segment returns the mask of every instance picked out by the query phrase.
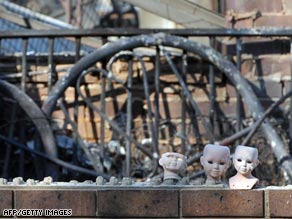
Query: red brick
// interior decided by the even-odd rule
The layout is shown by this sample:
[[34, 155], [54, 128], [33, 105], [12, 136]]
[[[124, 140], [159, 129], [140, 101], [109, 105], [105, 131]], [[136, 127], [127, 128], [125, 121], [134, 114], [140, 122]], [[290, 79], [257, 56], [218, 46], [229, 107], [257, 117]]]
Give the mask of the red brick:
[[[246, 78], [250, 80], [256, 80], [261, 79], [273, 81], [289, 80], [290, 78], [291, 73], [290, 64], [290, 55], [282, 55], [276, 54], [278, 55], [261, 55], [256, 59], [244, 59], [241, 67], [241, 71], [245, 78]], [[268, 41], [266, 46], [271, 43]], [[260, 44], [265, 42], [259, 42]], [[271, 48], [272, 52], [273, 48]]]
[[292, 190], [284, 189], [279, 189], [275, 190], [266, 190], [267, 201], [268, 207], [269, 212], [267, 212], [268, 215], [273, 218], [274, 217], [284, 217], [291, 218], [292, 200]]
[[292, 17], [292, 15], [268, 15], [260, 17], [255, 21], [254, 27], [270, 27], [285, 28], [292, 27], [291, 21]]
[[[53, 111], [52, 114], [51, 118], [54, 119], [64, 119], [65, 117], [64, 113], [61, 109], [57, 109]], [[66, 108], [71, 119], [74, 120], [74, 111], [73, 104], [68, 104]], [[84, 116], [84, 111], [85, 109], [83, 105], [79, 105], [78, 108], [78, 117], [83, 118]]]
[[[78, 131], [82, 138], [89, 139], [98, 139], [100, 136], [101, 125], [99, 122], [91, 121], [87, 121], [80, 119], [78, 122]], [[106, 123], [105, 132], [105, 141], [109, 141], [112, 137], [112, 134], [113, 132], [109, 127], [108, 123]]]
[[72, 216], [79, 217], [84, 216], [90, 216], [92, 217], [96, 215], [96, 191], [91, 191], [69, 190], [15, 190], [15, 208], [18, 209], [72, 209]]
[[249, 190], [234, 190], [224, 189], [220, 190], [214, 189], [204, 189], [196, 190], [190, 189], [186, 189], [181, 191], [181, 216], [184, 217], [264, 217], [264, 206], [263, 191]]
[[[159, 96], [159, 107], [160, 113], [162, 118], [179, 118], [181, 117], [182, 107], [182, 99], [179, 94], [174, 94], [164, 93]], [[209, 90], [210, 90], [209, 86], [203, 87], [188, 86], [188, 88], [194, 100], [198, 106], [208, 103], [207, 105], [209, 105]], [[216, 86], [216, 101], [219, 102], [223, 102], [226, 100], [227, 96], [226, 88], [221, 86]], [[154, 108], [154, 95], [151, 95], [150, 100], [151, 98], [153, 110]], [[208, 112], [204, 111], [203, 113], [207, 115], [208, 115]], [[185, 99], [188, 100], [188, 98]]]
[[249, 12], [253, 11], [270, 12], [281, 12], [283, 9], [282, 4], [282, 0], [269, 0], [268, 2], [265, 0], [246, 0], [248, 1], [242, 0], [236, 0], [238, 1], [230, 0], [226, 0], [226, 8], [228, 11], [232, 10], [235, 12]]
[[260, 56], [260, 64], [262, 68], [262, 73], [259, 73], [263, 75], [263, 76], [272, 75], [277, 73], [281, 73], [281, 77], [286, 77], [284, 76], [289, 75], [289, 77], [291, 73], [290, 66], [290, 56], [288, 55], [271, 55], [267, 56]]
[[[222, 113], [226, 115], [228, 115], [228, 117], [235, 117], [236, 115], [236, 98], [232, 98], [227, 102], [221, 102], [217, 103], [217, 107], [219, 107], [220, 114]], [[201, 111], [204, 116], [209, 116], [210, 103], [205, 102], [199, 104], [199, 107]], [[246, 115], [247, 116], [250, 114], [246, 105], [244, 105], [244, 112]]]
[[227, 94], [228, 97], [231, 98], [236, 98], [237, 94], [236, 90], [234, 86], [235, 85], [230, 84], [226, 84]]
[[[260, 80], [255, 81], [249, 80], [250, 84], [252, 87], [254, 91], [254, 92], [258, 98], [279, 98], [282, 96], [283, 92], [283, 86], [281, 82], [279, 82], [267, 80], [262, 79], [262, 80], [258, 81]], [[230, 85], [228, 85], [226, 86], [227, 90], [227, 93], [230, 98], [236, 98], [236, 92], [234, 86]]]
[[[281, 55], [284, 54], [289, 54], [290, 52], [290, 44], [289, 40], [287, 40], [283, 39], [283, 40], [267, 38], [244, 37], [242, 39], [243, 54], [253, 54], [254, 58], [242, 56], [242, 61], [243, 63], [246, 59], [254, 61], [254, 64], [260, 64], [260, 59], [266, 57], [275, 57], [275, 59], [282, 59], [282, 57], [286, 57], [288, 55]], [[236, 40], [237, 39], [234, 38], [230, 39], [225, 39], [221, 42], [220, 47], [221, 45], [221, 53], [225, 54], [226, 55], [233, 55], [235, 60], [236, 52]], [[277, 54], [275, 55], [269, 55], [271, 54]]]
[[99, 79], [99, 73], [95, 74], [97, 75], [93, 74], [88, 74], [83, 78], [84, 82], [90, 84], [90, 83], [94, 83], [94, 84], [98, 83]]
[[255, 65], [255, 60], [251, 59], [243, 59], [242, 61], [241, 68], [241, 72], [243, 76], [244, 74], [244, 77], [249, 77], [252, 72]]
[[3, 210], [6, 209], [13, 209], [13, 191], [9, 190], [0, 190], [0, 216], [4, 215], [3, 214]]
[[[258, 89], [257, 92], [254, 88], [256, 94], [257, 94], [258, 97], [278, 98], [279, 98], [282, 96], [283, 92], [283, 87], [281, 82], [272, 81], [266, 80], [261, 80], [260, 82], [258, 81], [256, 82], [252, 81], [251, 83]], [[257, 93], [258, 92], [263, 92], [261, 93]]]
[[[105, 103], [105, 113], [108, 117], [112, 118], [116, 116], [117, 116], [127, 104], [127, 95], [120, 95], [115, 98], [109, 98], [111, 97], [106, 98]], [[95, 119], [100, 120], [100, 114], [94, 110], [88, 107], [86, 107], [85, 110], [84, 115], [86, 119], [95, 120]], [[100, 110], [101, 108], [101, 102], [99, 101], [92, 101], [92, 104]], [[133, 109], [136, 110], [140, 110], [138, 109]]]
[[165, 217], [170, 218], [179, 216], [179, 192], [173, 189], [169, 190], [164, 190], [160, 188], [159, 190], [148, 190], [144, 188], [142, 191], [141, 189], [135, 190], [134, 189], [128, 190], [101, 190], [97, 191], [97, 215], [103, 217]]
[[[186, 78], [186, 83], [189, 84], [196, 84], [201, 83], [199, 84], [204, 84], [208, 83], [208, 77], [207, 79], [208, 70], [204, 70], [206, 71], [204, 72], [198, 70], [187, 75]], [[160, 80], [167, 83], [178, 83], [178, 80], [175, 74], [163, 74], [160, 76]], [[222, 74], [217, 74], [216, 69], [215, 72], [215, 83], [221, 83], [222, 81]], [[202, 66], [202, 68], [206, 68], [206, 66]], [[169, 71], [170, 73], [170, 70]]]

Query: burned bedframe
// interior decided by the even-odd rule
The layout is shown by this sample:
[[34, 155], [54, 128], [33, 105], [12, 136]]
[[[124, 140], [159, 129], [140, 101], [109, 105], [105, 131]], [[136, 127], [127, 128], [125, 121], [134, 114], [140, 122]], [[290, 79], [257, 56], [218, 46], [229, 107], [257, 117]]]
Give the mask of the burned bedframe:
[[[22, 39], [21, 74], [19, 78], [21, 90], [4, 73], [0, 82], [0, 88], [2, 95], [2, 102], [9, 101], [17, 104], [28, 119], [32, 130], [32, 140], [35, 146], [28, 147], [24, 136], [17, 132], [17, 128], [13, 122], [19, 119], [12, 106], [11, 111], [11, 119], [6, 132], [0, 135], [2, 146], [7, 148], [3, 157], [3, 189], [12, 192], [14, 196], [18, 194], [18, 190], [23, 190], [23, 185], [33, 188], [35, 181], [26, 181], [20, 180], [20, 184], [15, 185], [7, 183], [16, 176], [9, 173], [9, 167], [13, 150], [20, 150], [23, 154], [17, 165], [24, 165], [24, 156], [33, 156], [34, 165], [47, 165], [44, 171], [38, 177], [50, 175], [57, 181], [62, 181], [62, 172], [72, 171], [72, 179], [76, 172], [82, 173], [84, 178], [92, 179], [101, 176], [110, 184], [104, 187], [98, 180], [94, 183], [101, 189], [97, 194], [101, 197], [104, 189], [116, 185], [110, 180], [111, 172], [106, 172], [104, 155], [109, 148], [124, 150], [123, 155], [119, 161], [123, 168], [116, 169], [116, 175], [121, 181], [118, 186], [120, 191], [124, 183], [130, 183], [133, 175], [133, 165], [139, 163], [138, 159], [142, 158], [148, 162], [140, 162], [141, 169], [145, 172], [139, 176], [142, 180], [151, 179], [161, 176], [161, 167], [157, 164], [161, 154], [160, 138], [162, 137], [161, 127], [168, 124], [160, 116], [160, 99], [162, 95], [161, 68], [162, 64], [167, 65], [171, 73], [176, 79], [181, 100], [180, 130], [174, 129], [171, 137], [180, 137], [180, 146], [172, 148], [187, 156], [187, 162], [189, 166], [200, 160], [202, 145], [207, 142], [213, 143], [217, 142], [223, 145], [234, 145], [240, 143], [248, 145], [256, 132], [260, 129], [277, 161], [285, 173], [288, 179], [292, 180], [292, 161], [286, 141], [292, 138], [292, 133], [288, 130], [286, 139], [282, 138], [276, 128], [277, 124], [269, 119], [276, 109], [292, 95], [290, 89], [280, 98], [264, 108], [250, 83], [241, 73], [242, 54], [247, 53], [250, 48], [242, 39], [253, 37], [277, 37], [283, 39], [281, 50], [289, 54], [291, 31], [282, 29], [245, 29], [241, 30], [225, 29], [148, 30], [144, 29], [137, 30], [131, 29], [116, 30], [110, 29], [98, 29], [94, 30], [71, 30], [11, 32], [0, 32], [0, 39]], [[27, 42], [29, 38], [47, 38], [51, 41], [48, 56], [48, 85], [49, 93], [45, 101], [36, 103], [26, 92], [25, 86], [29, 76], [27, 69]], [[214, 129], [218, 120], [218, 110], [215, 79], [218, 75], [222, 75], [237, 91], [237, 103], [235, 121], [232, 128], [233, 134], [226, 136], [215, 135]], [[196, 59], [208, 64], [205, 74], [208, 85], [209, 106], [207, 114], [200, 109], [200, 105], [190, 90], [187, 82], [189, 75], [190, 60]], [[57, 141], [51, 124], [53, 111], [57, 108], [62, 110], [67, 124], [71, 126], [70, 131], [75, 143], [73, 150], [72, 160], [65, 161], [60, 158]], [[100, 129], [96, 131], [98, 135], [98, 152], [90, 147], [80, 134], [78, 130], [77, 108], [80, 103], [89, 107], [92, 111], [100, 116]], [[75, 62], [63, 75], [56, 81], [54, 67], [54, 39], [62, 37], [73, 38], [76, 43]], [[145, 131], [147, 138], [141, 140], [137, 138], [133, 130], [134, 105], [135, 97], [134, 93], [136, 81], [140, 83], [139, 91], [144, 100]], [[127, 96], [122, 116], [123, 123], [107, 115], [106, 98], [114, 93], [115, 84], [126, 90]], [[100, 37], [105, 40], [110, 36], [125, 37], [105, 44], [89, 54], [81, 55], [80, 46], [82, 37]], [[91, 98], [80, 89], [88, 75], [94, 75], [100, 80], [101, 92], [98, 98], [100, 105], [93, 104]], [[199, 121], [205, 135], [200, 134], [199, 128], [194, 128], [194, 135], [197, 140], [193, 145], [188, 141], [189, 135], [186, 122], [188, 113], [198, 121], [191, 121], [193, 127]], [[71, 87], [75, 87], [74, 118], [70, 117], [64, 96], [66, 90]], [[113, 64], [120, 59], [128, 63], [128, 74], [126, 78], [120, 78], [114, 73]], [[170, 196], [181, 197], [179, 204], [184, 203], [184, 189], [177, 188], [173, 191], [168, 187], [164, 188], [159, 192], [174, 193]], [[230, 37], [236, 40], [232, 47], [227, 47], [227, 52], [219, 52], [223, 46], [221, 38]], [[144, 59], [150, 55], [145, 48], [149, 48], [154, 65], [152, 74], [148, 74]], [[77, 181], [72, 181], [69, 186], [65, 183], [56, 184], [56, 188], [75, 188], [85, 188]], [[252, 122], [243, 127], [243, 110], [244, 106], [251, 113]], [[105, 131], [110, 128], [118, 137], [118, 141], [106, 142]], [[195, 37], [208, 37], [210, 41], [210, 47], [188, 38]], [[78, 149], [82, 151], [87, 160], [87, 165], [81, 165], [78, 161]], [[190, 178], [195, 179], [203, 174], [203, 170], [197, 170], [189, 174]], [[292, 118], [283, 118], [292, 130]], [[133, 191], [144, 189], [141, 182]], [[24, 178], [32, 178], [25, 174], [23, 167], [19, 175], [23, 174]], [[133, 67], [135, 63], [140, 72], [134, 72]], [[255, 191], [263, 195], [269, 192]], [[135, 160], [137, 152], [140, 156]], [[150, 189], [148, 184], [145, 191]], [[49, 190], [55, 187], [50, 185]]]

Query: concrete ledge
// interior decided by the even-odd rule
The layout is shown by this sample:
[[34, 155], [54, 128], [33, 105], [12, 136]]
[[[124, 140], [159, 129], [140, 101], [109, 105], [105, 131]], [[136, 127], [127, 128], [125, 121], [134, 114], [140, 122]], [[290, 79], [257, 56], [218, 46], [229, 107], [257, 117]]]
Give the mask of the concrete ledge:
[[87, 216], [92, 216], [92, 217], [96, 215], [96, 211], [95, 207], [96, 203], [96, 191], [86, 191], [82, 190], [75, 189], [77, 190], [16, 190], [14, 196], [15, 201], [14, 206], [15, 209], [72, 209], [72, 216], [77, 217]]
[[179, 217], [179, 191], [175, 189], [168, 190], [162, 189], [157, 190], [147, 189], [140, 188], [139, 190], [133, 190], [129, 189], [125, 190], [103, 190], [97, 191], [97, 216], [104, 217], [157, 217], [166, 217], [168, 218]]
[[219, 189], [221, 190], [213, 189], [186, 189], [181, 191], [181, 215], [184, 217], [250, 217], [264, 217], [264, 197], [263, 191], [251, 190], [239, 190]]
[[13, 191], [9, 190], [0, 190], [0, 216], [3, 216], [3, 210], [6, 209], [12, 209], [13, 207]]
[[269, 187], [261, 189], [249, 190], [233, 190], [218, 187], [172, 186], [100, 186], [89, 184], [88, 185], [67, 187], [63, 186], [14, 186], [10, 185], [4, 186], [0, 186], [0, 217], [3, 216], [3, 209], [72, 209], [72, 216], [78, 218], [175, 218], [292, 218], [292, 186], [280, 187]]
[[282, 190], [278, 189], [274, 190], [266, 190], [266, 201], [268, 212], [267, 212], [269, 217], [274, 218], [284, 217], [285, 218], [291, 218], [292, 216], [292, 190], [290, 189], [285, 189], [287, 190], [281, 189]]

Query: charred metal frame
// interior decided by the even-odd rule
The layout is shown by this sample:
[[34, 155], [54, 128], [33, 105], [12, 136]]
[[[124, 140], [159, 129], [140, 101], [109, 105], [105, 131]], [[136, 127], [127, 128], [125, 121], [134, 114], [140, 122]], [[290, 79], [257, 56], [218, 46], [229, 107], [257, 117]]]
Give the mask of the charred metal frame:
[[[247, 82], [240, 73], [240, 65], [242, 45], [241, 37], [292, 37], [292, 30], [282, 29], [271, 28], [267, 29], [243, 29], [239, 30], [231, 29], [175, 29], [171, 30], [167, 29], [108, 29], [80, 30], [34, 31], [32, 30], [24, 32], [20, 31], [11, 31], [0, 32], [0, 40], [6, 38], [23, 38], [23, 51], [25, 51], [26, 43], [26, 38], [43, 37], [51, 39], [53, 45], [53, 39], [59, 37], [75, 37], [76, 41], [76, 53], [79, 57], [80, 45], [80, 41], [82, 37], [128, 36], [129, 38], [122, 39], [103, 46], [98, 49], [94, 52], [82, 58], [53, 86], [48, 98], [42, 107], [43, 111], [49, 118], [57, 102], [68, 86], [74, 82], [83, 72], [95, 63], [107, 57], [113, 56], [117, 53], [124, 50], [131, 50], [138, 47], [149, 47], [153, 46], [156, 48], [155, 87], [155, 108], [158, 103], [159, 73], [159, 60], [160, 46], [172, 47], [181, 49], [186, 52], [191, 52], [198, 55], [208, 61], [221, 70], [235, 86], [240, 96], [238, 96], [237, 119], [237, 134], [221, 141], [222, 144], [227, 144], [251, 132], [244, 142], [246, 143], [257, 127], [261, 127], [267, 138], [278, 161], [283, 167], [290, 179], [292, 179], [292, 162], [291, 155], [286, 150], [284, 144], [268, 120], [263, 121], [266, 116], [271, 113], [275, 106], [269, 108], [267, 112], [264, 112], [256, 96]], [[229, 61], [225, 59], [222, 55], [213, 49], [215, 37], [220, 37], [222, 36], [237, 37], [236, 45], [237, 65], [235, 66]], [[183, 88], [185, 97], [188, 98], [196, 113], [200, 113], [197, 108], [196, 104], [189, 94], [184, 81], [185, 67], [185, 62], [183, 57], [183, 68], [182, 72], [177, 71], [166, 52], [166, 58], [176, 76], [179, 78], [180, 84]], [[211, 105], [210, 116], [211, 125], [205, 124], [206, 129], [212, 134], [212, 127], [215, 115], [214, 112], [216, 93], [215, 94], [214, 68], [210, 66], [209, 79], [211, 89], [210, 96]], [[248, 107], [257, 122], [251, 127], [241, 130], [241, 99]], [[186, 39], [191, 36], [206, 36], [210, 38], [211, 48], [196, 42]], [[127, 138], [151, 158], [157, 159], [157, 154], [153, 154], [129, 136], [129, 133], [124, 133]], [[48, 139], [49, 143], [53, 141], [53, 136], [42, 136], [45, 148], [52, 147], [54, 152], [56, 149], [55, 144], [45, 145], [44, 139]], [[154, 111], [155, 118], [154, 133], [157, 133], [159, 116], [157, 108]], [[53, 49], [49, 49], [49, 63], [53, 65]], [[189, 164], [199, 159], [199, 155], [187, 159]], [[24, 53], [22, 58], [23, 62], [23, 74], [25, 73], [25, 66], [26, 54]], [[211, 134], [208, 135], [211, 142], [215, 141]], [[23, 80], [22, 86], [24, 91], [25, 76], [23, 75]], [[104, 114], [103, 109], [96, 109], [102, 115]], [[113, 124], [105, 115], [103, 119]], [[52, 83], [50, 74], [49, 76], [49, 88]], [[103, 75], [108, 78], [108, 72], [104, 72]], [[186, 150], [184, 143], [182, 145], [182, 151]], [[274, 105], [281, 104], [282, 99]], [[128, 87], [131, 87], [131, 82], [128, 81]], [[291, 99], [290, 110], [292, 109], [292, 97]], [[292, 123], [292, 119], [290, 115], [290, 127]], [[290, 130], [290, 141], [291, 143], [292, 135]], [[1, 85], [5, 90], [7, 87]], [[147, 87], [147, 83], [143, 86]], [[290, 145], [290, 153], [292, 148]], [[290, 96], [291, 92], [286, 97]]]

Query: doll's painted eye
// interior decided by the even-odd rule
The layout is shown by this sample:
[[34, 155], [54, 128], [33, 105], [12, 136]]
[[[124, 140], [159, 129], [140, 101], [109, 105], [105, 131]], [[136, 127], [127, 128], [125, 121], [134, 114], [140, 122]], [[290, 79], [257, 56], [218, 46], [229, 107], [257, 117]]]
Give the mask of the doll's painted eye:
[[250, 164], [253, 162], [249, 160], [248, 159], [247, 163]]
[[213, 161], [208, 161], [209, 164], [213, 164]]
[[220, 162], [219, 165], [225, 165], [225, 162]]
[[237, 159], [238, 162], [241, 162], [243, 160], [241, 159]]

